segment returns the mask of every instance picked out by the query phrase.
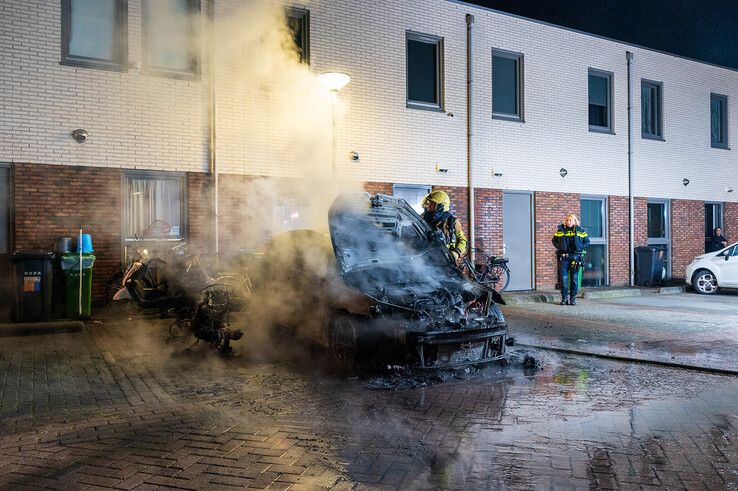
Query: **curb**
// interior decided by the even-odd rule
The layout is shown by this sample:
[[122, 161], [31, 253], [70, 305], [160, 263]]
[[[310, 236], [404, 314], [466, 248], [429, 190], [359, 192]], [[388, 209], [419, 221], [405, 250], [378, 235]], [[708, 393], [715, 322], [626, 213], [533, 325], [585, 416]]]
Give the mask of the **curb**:
[[556, 302], [560, 295], [552, 294], [545, 294], [542, 293], [538, 294], [512, 295], [507, 297], [503, 296], [503, 300], [505, 301], [506, 305], [512, 305], [534, 303], [541, 303]]
[[18, 323], [0, 324], [0, 337], [40, 335], [67, 333], [75, 333], [80, 332], [85, 329], [85, 324], [81, 321], [52, 321], [50, 322]]
[[660, 294], [665, 295], [669, 295], [685, 293], [686, 291], [686, 286], [671, 286], [669, 287], [661, 287], [656, 291]]

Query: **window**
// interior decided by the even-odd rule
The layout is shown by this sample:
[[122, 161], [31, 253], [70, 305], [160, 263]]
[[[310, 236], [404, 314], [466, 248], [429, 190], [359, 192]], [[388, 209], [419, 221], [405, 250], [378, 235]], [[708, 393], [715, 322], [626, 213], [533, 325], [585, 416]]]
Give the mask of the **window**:
[[288, 26], [293, 36], [295, 49], [302, 63], [309, 64], [309, 11], [307, 10], [294, 8], [289, 10], [287, 16]]
[[727, 97], [723, 95], [711, 94], [710, 99], [711, 129], [711, 146], [717, 148], [728, 148], [727, 131], [727, 116], [728, 112], [727, 103]]
[[612, 132], [612, 73], [591, 69], [590, 68], [588, 76], [588, 111], [589, 127], [590, 131], [607, 132]]
[[410, 32], [406, 33], [407, 79], [407, 107], [422, 109], [443, 110], [443, 42], [442, 38]]
[[660, 247], [662, 251], [661, 255], [667, 270], [662, 273], [667, 276], [671, 273], [670, 260], [670, 225], [669, 221], [670, 213], [668, 200], [649, 200], [647, 204], [647, 245]]
[[418, 214], [422, 214], [424, 210], [423, 209], [421, 203], [424, 197], [428, 195], [431, 191], [431, 186], [421, 185], [416, 185], [394, 184], [393, 187], [393, 196], [404, 199]]
[[584, 269], [582, 277], [583, 286], [597, 287], [607, 285], [607, 260], [608, 254], [607, 249], [606, 204], [606, 198], [594, 197], [582, 198], [580, 203], [581, 211], [581, 225], [587, 233], [590, 239], [590, 246], [584, 259]]
[[652, 139], [663, 139], [662, 124], [663, 119], [662, 114], [662, 87], [661, 83], [642, 80], [641, 108], [642, 112], [642, 137]]
[[66, 64], [78, 66], [114, 69], [125, 69], [127, 61], [127, 0], [62, 0], [62, 64]]
[[197, 74], [199, 69], [198, 63], [199, 41], [200, 4], [198, 0], [145, 0], [143, 14], [144, 59], [146, 67], [151, 71], [175, 77], [190, 77]]
[[519, 120], [523, 120], [523, 54], [513, 53], [497, 50], [493, 50], [492, 55], [492, 115], [496, 118]]
[[130, 172], [125, 174], [124, 183], [124, 216], [123, 233], [124, 239], [132, 239], [136, 237], [144, 237], [159, 240], [179, 240], [185, 238], [186, 212], [185, 183], [185, 175], [177, 173], [145, 172]]

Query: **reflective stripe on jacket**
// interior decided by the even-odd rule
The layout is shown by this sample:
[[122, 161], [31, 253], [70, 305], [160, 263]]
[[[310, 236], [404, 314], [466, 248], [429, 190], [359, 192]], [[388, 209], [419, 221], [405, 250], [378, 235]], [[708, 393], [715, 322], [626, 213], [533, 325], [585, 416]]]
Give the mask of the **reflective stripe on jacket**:
[[452, 215], [444, 221], [442, 227], [440, 227], [444, 235], [448, 248], [462, 256], [466, 253], [468, 241], [463, 231], [460, 221]]
[[563, 224], [558, 226], [557, 230], [554, 234], [552, 240], [553, 244], [560, 253], [579, 254], [589, 246], [590, 240], [586, 232], [581, 227], [577, 226], [566, 228]]

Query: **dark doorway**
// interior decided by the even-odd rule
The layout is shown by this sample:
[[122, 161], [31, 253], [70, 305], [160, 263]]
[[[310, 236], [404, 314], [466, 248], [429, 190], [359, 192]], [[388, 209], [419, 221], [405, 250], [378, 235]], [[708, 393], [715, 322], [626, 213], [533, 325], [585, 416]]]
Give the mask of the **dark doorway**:
[[[705, 252], [711, 252], [712, 238], [715, 228], [719, 227], [723, 228], [723, 208], [722, 203], [705, 203]], [[722, 235], [725, 235], [724, 230]]]

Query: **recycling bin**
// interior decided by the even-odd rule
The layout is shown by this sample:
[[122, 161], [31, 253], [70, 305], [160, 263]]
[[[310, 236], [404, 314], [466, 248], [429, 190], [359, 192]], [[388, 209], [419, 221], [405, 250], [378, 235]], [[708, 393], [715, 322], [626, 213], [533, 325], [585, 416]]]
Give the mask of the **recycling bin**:
[[26, 251], [17, 251], [10, 256], [14, 267], [14, 275], [16, 282], [14, 289], [15, 306], [14, 310], [16, 322], [27, 322], [48, 321], [51, 317], [53, 272], [52, 268], [54, 253], [49, 251], [37, 250], [30, 250]]
[[66, 317], [71, 319], [78, 318], [89, 318], [91, 314], [92, 282], [93, 267], [95, 259], [94, 254], [90, 253], [73, 253], [62, 255], [61, 262], [61, 268], [64, 276], [65, 290], [65, 309]]

